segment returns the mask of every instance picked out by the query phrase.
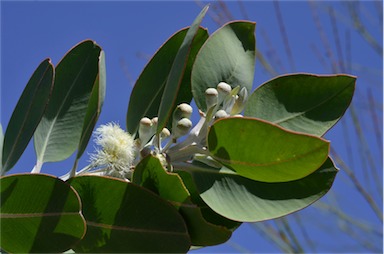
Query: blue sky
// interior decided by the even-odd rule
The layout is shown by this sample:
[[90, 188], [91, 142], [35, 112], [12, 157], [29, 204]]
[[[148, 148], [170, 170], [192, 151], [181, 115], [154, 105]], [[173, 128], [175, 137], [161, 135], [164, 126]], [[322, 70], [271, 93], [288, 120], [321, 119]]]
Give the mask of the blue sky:
[[[1, 1], [1, 121], [4, 131], [19, 97], [33, 72], [40, 62], [49, 56], [55, 66], [67, 51], [76, 44], [85, 39], [95, 40], [103, 49], [106, 55], [107, 81], [107, 94], [99, 124], [115, 121], [124, 126], [130, 92], [135, 81], [151, 55], [175, 32], [189, 25], [201, 9], [201, 5], [193, 1], [129, 1], [107, 2], [89, 1], [79, 2]], [[376, 102], [375, 106], [380, 114], [379, 122], [382, 123], [382, 57], [354, 30], [344, 3], [340, 2], [316, 2], [313, 6], [321, 24], [333, 54], [329, 55], [324, 45], [324, 37], [314, 21], [313, 10], [307, 1], [287, 2], [279, 2], [285, 31], [288, 35], [289, 47], [294, 60], [293, 66], [285, 48], [286, 43], [281, 33], [275, 8], [271, 1], [243, 1], [241, 6], [238, 1], [225, 2], [232, 16], [230, 19], [248, 19], [256, 22], [256, 38], [258, 50], [270, 61], [274, 61], [277, 74], [296, 72], [306, 72], [322, 74], [332, 73], [331, 61], [340, 62], [334, 32], [327, 7], [332, 6], [337, 14], [336, 20], [344, 59], [351, 58], [351, 69], [346, 72], [358, 76], [357, 91], [353, 102], [361, 119], [363, 131], [369, 133], [366, 137], [368, 147], [374, 146], [377, 138], [373, 133], [373, 129], [367, 108], [371, 105], [367, 101], [367, 89], [371, 90]], [[239, 252], [232, 244], [238, 244], [250, 251], [275, 252], [279, 250], [261, 237], [248, 225], [243, 225], [233, 236], [230, 243], [201, 250], [207, 252]], [[358, 167], [365, 167], [359, 158], [360, 150], [348, 149], [348, 145], [358, 141], [353, 135], [352, 120], [350, 116], [341, 122], [325, 136], [343, 159], [355, 157], [354, 164]], [[364, 19], [374, 37], [382, 46], [382, 23], [369, 14], [380, 11], [374, 3], [363, 3], [362, 11]], [[31, 142], [25, 153], [10, 173], [27, 172], [32, 169], [36, 160]], [[58, 175], [66, 173], [72, 165], [71, 157], [68, 161], [57, 163], [48, 163], [43, 166], [43, 172]], [[353, 215], [367, 220], [371, 223], [378, 223], [372, 217], [369, 209], [344, 199], [345, 206], [356, 210]], [[202, 23], [212, 33], [220, 26], [212, 20], [219, 5], [214, 3]], [[257, 62], [254, 83], [254, 88], [273, 77]], [[343, 189], [346, 184], [342, 176], [338, 176], [334, 187], [337, 191]], [[337, 192], [348, 196], [353, 195], [355, 202], [363, 202], [350, 186], [351, 191]], [[372, 149], [372, 155], [377, 162], [382, 156], [382, 150], [376, 146]], [[325, 245], [332, 245], [333, 238], [319, 234], [315, 237], [324, 237]], [[87, 154], [85, 153], [79, 167], [87, 164]], [[91, 141], [87, 151], [93, 151], [93, 145]], [[340, 239], [350, 246], [350, 239]], [[242, 5], [245, 9], [247, 18], [242, 11]]]

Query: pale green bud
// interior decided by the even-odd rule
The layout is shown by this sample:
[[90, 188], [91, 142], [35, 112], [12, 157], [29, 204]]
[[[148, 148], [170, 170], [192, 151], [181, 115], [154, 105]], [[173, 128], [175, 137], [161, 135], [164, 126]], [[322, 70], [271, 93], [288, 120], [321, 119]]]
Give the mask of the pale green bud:
[[229, 94], [230, 93], [232, 89], [230, 85], [224, 82], [220, 82], [217, 86], [217, 89], [219, 93], [222, 92], [226, 94]]
[[191, 106], [190, 105], [186, 103], [181, 103], [183, 104], [179, 104], [175, 109], [173, 113], [172, 130], [174, 130], [181, 119], [185, 118], [189, 119], [191, 116], [193, 110]]
[[160, 136], [163, 140], [164, 139], [170, 136], [171, 134], [169, 130], [167, 128], [163, 128], [160, 134]]
[[222, 109], [220, 110], [218, 110], [215, 115], [215, 118], [218, 119], [228, 117], [228, 115], [226, 111]]
[[217, 89], [213, 88], [208, 88], [205, 92], [205, 93], [207, 108], [208, 109], [216, 105], [218, 101], [218, 93]]
[[229, 115], [231, 112], [233, 107], [238, 96], [237, 95], [233, 95], [229, 97], [228, 96], [224, 102], [223, 108]]
[[237, 97], [234, 105], [231, 111], [231, 115], [235, 115], [241, 113], [245, 107], [246, 101], [248, 98], [248, 92], [246, 88], [244, 87], [243, 87], [238, 94], [238, 97]]
[[155, 117], [151, 119], [152, 125], [152, 126], [156, 128], [158, 123], [158, 117]]
[[175, 127], [172, 131], [173, 131], [173, 138], [176, 139], [187, 134], [189, 134], [188, 133], [192, 126], [192, 123], [190, 119], [186, 118], [182, 118], [182, 119], [178, 121]]
[[140, 120], [139, 129], [139, 136], [141, 144], [141, 147], [143, 147], [149, 140], [153, 135], [154, 134], [152, 126], [153, 126], [153, 123], [149, 118], [145, 117]]
[[173, 115], [173, 119], [176, 121], [178, 121], [183, 118], [188, 118], [188, 120], [191, 116], [193, 111], [192, 107], [189, 104], [185, 103], [181, 103], [183, 104], [179, 104], [175, 109]]
[[220, 82], [217, 86], [218, 96], [218, 102], [219, 104], [224, 101], [229, 94], [230, 94], [232, 89], [230, 85], [224, 82]]

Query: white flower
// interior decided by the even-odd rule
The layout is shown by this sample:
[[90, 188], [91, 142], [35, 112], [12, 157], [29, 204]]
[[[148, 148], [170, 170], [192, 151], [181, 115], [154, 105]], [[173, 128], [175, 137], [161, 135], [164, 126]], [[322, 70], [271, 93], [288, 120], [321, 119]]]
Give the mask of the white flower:
[[97, 128], [95, 132], [96, 137], [94, 142], [102, 148], [97, 149], [95, 154], [91, 154], [91, 164], [93, 168], [98, 168], [102, 167], [105, 168], [105, 175], [108, 175], [121, 178], [129, 178], [129, 174], [131, 174], [131, 167], [133, 163], [135, 155], [135, 143], [133, 137], [128, 133], [121, 129], [119, 125], [115, 123], [108, 123]]

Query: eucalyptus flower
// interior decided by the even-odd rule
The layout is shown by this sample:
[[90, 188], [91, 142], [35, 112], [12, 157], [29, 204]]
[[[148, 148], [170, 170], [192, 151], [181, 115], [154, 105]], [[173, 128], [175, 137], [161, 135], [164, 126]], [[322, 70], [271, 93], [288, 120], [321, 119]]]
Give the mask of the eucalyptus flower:
[[128, 133], [121, 129], [119, 125], [115, 123], [108, 123], [97, 128], [95, 132], [96, 137], [94, 142], [101, 147], [93, 154], [91, 154], [91, 164], [92, 168], [99, 168], [104, 171], [104, 175], [108, 175], [125, 179], [129, 177], [133, 163], [136, 151], [136, 146], [133, 137]]

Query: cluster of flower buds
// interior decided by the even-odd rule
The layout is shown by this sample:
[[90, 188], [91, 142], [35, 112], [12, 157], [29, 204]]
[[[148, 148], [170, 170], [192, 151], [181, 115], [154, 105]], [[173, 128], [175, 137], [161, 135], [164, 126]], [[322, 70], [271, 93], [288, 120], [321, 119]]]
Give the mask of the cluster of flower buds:
[[202, 155], [198, 158], [209, 157], [206, 146], [206, 135], [209, 127], [215, 119], [217, 119], [232, 116], [241, 116], [239, 114], [244, 108], [248, 95], [248, 91], [244, 88], [237, 87], [233, 88], [228, 84], [224, 82], [220, 82], [216, 88], [208, 88], [205, 93], [206, 104], [207, 108], [205, 112], [200, 112], [201, 119], [199, 121], [190, 131], [186, 139], [179, 143], [178, 143], [166, 150], [167, 153], [170, 157], [171, 162], [175, 162], [184, 161], [196, 157], [196, 155]]
[[[216, 88], [208, 88], [205, 92], [206, 104], [207, 108], [206, 112], [200, 112], [201, 118], [199, 122], [192, 129], [192, 123], [190, 119], [192, 114], [192, 108], [189, 104], [183, 103], [177, 106], [173, 112], [172, 129], [172, 133], [165, 127], [157, 136], [156, 134], [158, 127], [158, 117], [149, 118], [144, 116], [140, 121], [138, 131], [138, 138], [134, 141], [132, 136], [121, 129], [118, 125], [113, 123], [101, 126], [94, 132], [97, 136], [95, 141], [101, 148], [97, 150], [95, 154], [91, 155], [91, 164], [78, 173], [87, 172], [96, 168], [95, 173], [114, 176], [128, 180], [130, 180], [134, 167], [142, 158], [150, 153], [158, 157], [165, 168], [172, 170], [170, 163], [184, 162], [194, 158], [210, 165], [216, 165], [215, 161], [209, 157], [206, 146], [206, 135], [208, 128], [212, 123], [216, 119], [232, 116], [238, 116], [244, 108], [248, 95], [246, 88], [237, 87], [233, 88], [226, 83], [220, 82]], [[187, 135], [183, 141], [178, 142], [181, 137]], [[161, 146], [165, 143], [164, 147]]]
[[[176, 107], [173, 113], [172, 130], [172, 134], [167, 128], [163, 128], [158, 138], [155, 134], [157, 130], [158, 117], [150, 119], [146, 117], [142, 118], [140, 122], [139, 129], [138, 134], [139, 132], [138, 146], [140, 151], [145, 150], [146, 147], [155, 146], [157, 149], [157, 153], [161, 152], [165, 150], [174, 143], [176, 143], [177, 139], [189, 133], [192, 125], [190, 118], [192, 114], [192, 108], [189, 104], [183, 103]], [[168, 137], [170, 137], [169, 141], [163, 149], [160, 144]], [[142, 155], [148, 154], [144, 152]], [[157, 139], [160, 138], [160, 140]]]
[[241, 88], [238, 86], [232, 89], [230, 85], [224, 82], [220, 82], [217, 86], [217, 88], [208, 88], [205, 92], [206, 101], [207, 109], [206, 116], [213, 115], [215, 119], [222, 118], [230, 116], [241, 116], [239, 115], [244, 108], [246, 101], [248, 97], [248, 90], [244, 87]]

